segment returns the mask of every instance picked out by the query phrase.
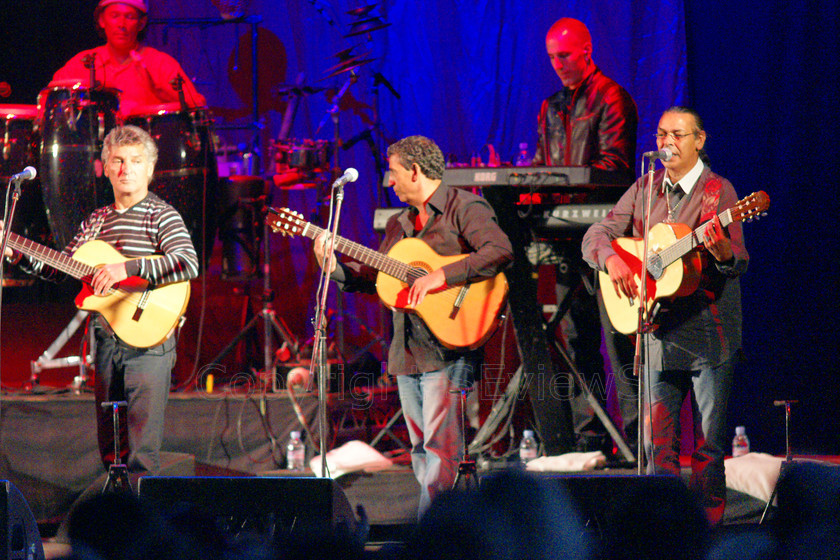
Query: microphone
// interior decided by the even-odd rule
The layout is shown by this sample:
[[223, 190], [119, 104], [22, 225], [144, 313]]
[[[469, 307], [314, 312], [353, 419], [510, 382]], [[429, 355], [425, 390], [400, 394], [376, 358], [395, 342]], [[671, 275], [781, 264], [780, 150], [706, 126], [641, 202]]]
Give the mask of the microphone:
[[340, 177], [333, 183], [332, 188], [338, 188], [350, 182], [354, 182], [358, 179], [359, 175], [358, 171], [354, 168], [347, 168], [342, 176]]
[[668, 161], [673, 157], [673, 153], [670, 149], [666, 147], [659, 151], [651, 151], [643, 153], [643, 157], [647, 157], [653, 160], [658, 159], [664, 161]]
[[11, 179], [13, 181], [20, 181], [31, 180], [35, 178], [37, 174], [37, 170], [31, 166], [27, 166], [23, 171], [19, 173], [12, 176]]

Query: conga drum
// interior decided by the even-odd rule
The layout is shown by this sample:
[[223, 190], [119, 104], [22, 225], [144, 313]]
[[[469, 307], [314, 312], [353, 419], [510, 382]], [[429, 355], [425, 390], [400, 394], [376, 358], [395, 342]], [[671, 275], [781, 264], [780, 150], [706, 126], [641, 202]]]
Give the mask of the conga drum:
[[[20, 172], [27, 166], [38, 167], [37, 107], [33, 105], [0, 105], [0, 183], [7, 184], [12, 176]], [[49, 229], [41, 191], [39, 176], [33, 181], [27, 182], [22, 188], [11, 230], [19, 235], [43, 244], [49, 239]], [[33, 283], [33, 278], [15, 268], [7, 267], [4, 279], [4, 286], [27, 285]]]
[[97, 208], [114, 202], [113, 191], [107, 178], [102, 175], [101, 151], [105, 136], [118, 122], [119, 99], [117, 90], [108, 88], [89, 89], [73, 82], [54, 82], [40, 93], [38, 106], [41, 136], [40, 153], [40, 173], [44, 204], [56, 247], [61, 250], [70, 242], [84, 220]]
[[302, 140], [288, 139], [282, 139], [274, 142], [275, 156], [276, 163], [286, 167], [314, 173], [329, 171], [333, 150], [332, 142], [325, 140], [316, 140], [306, 139]]
[[149, 132], [158, 145], [159, 155], [150, 189], [176, 209], [181, 215], [192, 238], [202, 269], [206, 267], [211, 256], [217, 225], [219, 189], [219, 183], [215, 157], [215, 144], [212, 131], [212, 119], [207, 108], [194, 108], [183, 110], [177, 102], [149, 107], [137, 107], [125, 119], [125, 123], [135, 125]]

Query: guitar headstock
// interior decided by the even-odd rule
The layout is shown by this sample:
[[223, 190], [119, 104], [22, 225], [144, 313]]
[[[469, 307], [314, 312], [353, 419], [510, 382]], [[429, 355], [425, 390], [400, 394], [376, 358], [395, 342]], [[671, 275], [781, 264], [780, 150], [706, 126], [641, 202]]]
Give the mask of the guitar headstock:
[[766, 214], [769, 207], [770, 201], [769, 196], [763, 191], [751, 194], [741, 200], [734, 206], [730, 210], [733, 222], [746, 221], [750, 221]]
[[287, 208], [269, 208], [267, 213], [266, 220], [268, 224], [275, 233], [279, 232], [285, 235], [296, 236], [302, 233], [307, 223], [301, 214], [290, 210]]

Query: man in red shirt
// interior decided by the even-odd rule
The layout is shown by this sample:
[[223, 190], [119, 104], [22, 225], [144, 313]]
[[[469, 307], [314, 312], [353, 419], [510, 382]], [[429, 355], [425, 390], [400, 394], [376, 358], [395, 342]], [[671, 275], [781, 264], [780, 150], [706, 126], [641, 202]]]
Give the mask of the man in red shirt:
[[75, 80], [87, 85], [91, 71], [84, 64], [93, 55], [96, 79], [103, 86], [120, 90], [120, 111], [125, 115], [132, 114], [137, 107], [152, 106], [179, 101], [179, 95], [175, 88], [177, 78], [181, 77], [185, 103], [190, 107], [206, 106], [206, 99], [196, 91], [195, 87], [177, 61], [167, 54], [140, 43], [148, 21], [148, 9], [146, 0], [101, 0], [93, 14], [99, 31], [106, 39], [105, 45], [80, 52], [55, 73], [51, 86], [59, 86]]

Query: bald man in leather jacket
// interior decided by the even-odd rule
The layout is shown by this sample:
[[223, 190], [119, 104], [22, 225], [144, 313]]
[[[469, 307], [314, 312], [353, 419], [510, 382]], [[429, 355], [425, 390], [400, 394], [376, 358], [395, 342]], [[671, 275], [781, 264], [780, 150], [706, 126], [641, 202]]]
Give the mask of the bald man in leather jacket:
[[[614, 172], [616, 184], [631, 184], [635, 177], [635, 157], [638, 117], [635, 103], [626, 90], [601, 72], [592, 59], [592, 39], [583, 22], [569, 18], [557, 20], [546, 35], [546, 48], [551, 64], [564, 86], [561, 90], [543, 101], [538, 120], [538, 144], [533, 164], [551, 166], [587, 166]], [[582, 259], [579, 238], [558, 240], [554, 245], [560, 262], [556, 268], [556, 290], [558, 306], [565, 299], [568, 309], [557, 329], [558, 337], [597, 398], [603, 403], [606, 397], [603, 359], [600, 352], [602, 322], [608, 351], [612, 363], [624, 426], [631, 448], [636, 438], [636, 385], [626, 367], [632, 364], [633, 348], [627, 337], [613, 332], [602, 305], [598, 305], [591, 273]], [[604, 428], [578, 387], [571, 403], [573, 422], [579, 450], [611, 450], [611, 442]]]

